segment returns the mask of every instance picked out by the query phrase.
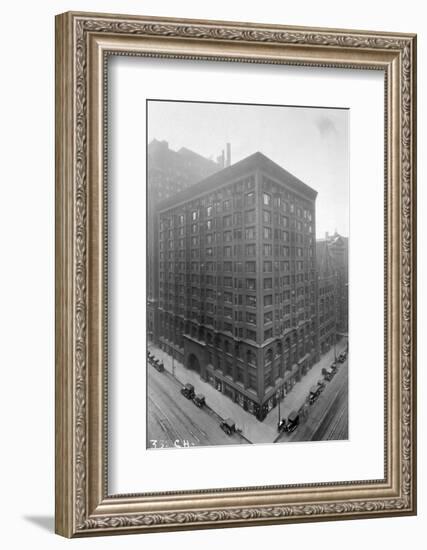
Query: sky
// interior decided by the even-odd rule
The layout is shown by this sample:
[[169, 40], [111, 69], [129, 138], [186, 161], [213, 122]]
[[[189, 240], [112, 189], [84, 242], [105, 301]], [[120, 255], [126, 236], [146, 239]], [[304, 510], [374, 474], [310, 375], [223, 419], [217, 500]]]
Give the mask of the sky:
[[257, 151], [261, 152], [318, 192], [316, 203], [316, 237], [321, 238], [336, 231], [342, 235], [348, 236], [349, 220], [349, 111], [344, 109], [203, 103], [149, 100], [148, 105], [148, 142], [154, 139], [167, 141], [171, 149], [177, 150], [182, 147], [186, 147], [208, 158], [217, 159], [227, 142], [231, 143], [231, 163], [233, 164]]

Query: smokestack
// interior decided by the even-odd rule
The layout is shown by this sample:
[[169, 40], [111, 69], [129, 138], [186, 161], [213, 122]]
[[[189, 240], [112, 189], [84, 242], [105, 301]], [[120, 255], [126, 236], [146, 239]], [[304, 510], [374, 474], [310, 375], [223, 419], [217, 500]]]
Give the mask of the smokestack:
[[227, 167], [231, 165], [231, 145], [230, 143], [226, 143], [226, 155], [225, 166]]

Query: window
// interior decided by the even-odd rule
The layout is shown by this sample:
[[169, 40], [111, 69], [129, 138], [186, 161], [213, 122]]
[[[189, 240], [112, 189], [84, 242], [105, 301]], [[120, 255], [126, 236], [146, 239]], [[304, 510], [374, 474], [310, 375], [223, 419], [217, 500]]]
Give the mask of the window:
[[254, 244], [248, 244], [245, 246], [245, 250], [246, 256], [255, 256], [256, 252], [256, 245]]
[[232, 240], [232, 231], [225, 231], [223, 234], [224, 241], [227, 242], [231, 242]]
[[191, 245], [194, 246], [198, 246], [198, 237], [192, 237], [191, 240]]
[[255, 221], [255, 210], [247, 210], [249, 211], [245, 211], [245, 223], [254, 223]]
[[196, 210], [194, 211], [192, 211], [191, 217], [193, 221], [197, 220], [198, 216], [198, 211]]
[[234, 270], [238, 273], [242, 273], [243, 271], [243, 266], [242, 262], [235, 262]]
[[246, 322], [250, 324], [256, 324], [256, 313], [246, 312]]
[[223, 207], [224, 211], [230, 209], [231, 207], [231, 201], [232, 200], [228, 199], [223, 202]]
[[264, 313], [264, 324], [267, 324], [273, 321], [273, 312], [271, 311]]
[[232, 287], [232, 277], [224, 277], [224, 286], [227, 287]]
[[266, 193], [263, 193], [263, 203], [265, 206], [269, 206], [271, 202], [271, 198], [270, 194]]
[[264, 261], [263, 264], [263, 272], [267, 273], [272, 272], [272, 262], [270, 261]]
[[224, 310], [224, 316], [231, 319], [232, 317], [232, 309], [228, 307], [225, 307]]
[[242, 238], [242, 229], [234, 229], [234, 239], [237, 240], [241, 240]]
[[272, 229], [269, 227], [263, 227], [263, 238], [267, 240], [271, 240], [272, 236]]
[[263, 255], [266, 256], [271, 256], [272, 254], [272, 245], [270, 244], [264, 244], [263, 247]]
[[273, 302], [273, 298], [272, 295], [265, 295], [264, 298], [264, 306], [271, 306]]
[[210, 256], [209, 257], [213, 256], [213, 249], [212, 247], [208, 247], [207, 249], [206, 247], [206, 256]]
[[232, 303], [232, 298], [233, 296], [231, 292], [224, 292], [224, 302], [228, 303]]
[[206, 226], [208, 230], [211, 230], [213, 227], [213, 220], [209, 220], [206, 222]]
[[246, 288], [249, 290], [255, 290], [256, 288], [256, 280], [254, 279], [246, 279]]
[[272, 278], [264, 278], [264, 289], [272, 289]]
[[232, 247], [230, 246], [224, 246], [223, 253], [224, 251], [224, 257], [232, 257]]
[[256, 296], [248, 295], [246, 295], [246, 305], [252, 307], [256, 307]]
[[230, 227], [232, 224], [232, 216], [230, 215], [226, 215], [228, 216], [223, 216], [223, 226], [226, 227]]
[[210, 245], [211, 244], [213, 243], [213, 235], [211, 234], [207, 234], [206, 237], [206, 244]]
[[271, 213], [269, 211], [265, 210], [263, 210], [263, 222], [267, 224], [271, 224]]
[[289, 247], [285, 246], [282, 246], [281, 249], [282, 254], [280, 254], [284, 257], [289, 257]]
[[254, 227], [247, 227], [245, 231], [245, 238], [248, 240], [255, 239], [256, 237], [256, 228]]
[[233, 216], [233, 221], [234, 225], [241, 225], [242, 223], [242, 213], [240, 212], [235, 212]]
[[224, 262], [224, 272], [232, 272], [232, 262]]
[[252, 261], [247, 261], [245, 266], [246, 272], [251, 273], [255, 273], [256, 271], [256, 262]]
[[198, 228], [197, 224], [192, 224], [191, 228], [191, 232], [193, 233], [197, 233]]
[[264, 340], [267, 340], [273, 337], [273, 330], [274, 329], [270, 328], [264, 331]]
[[[251, 340], [254, 341], [256, 341], [256, 331], [251, 330], [247, 329], [246, 332], [246, 337]], [[253, 363], [255, 361], [249, 361], [249, 358], [248, 361]], [[255, 388], [256, 386], [257, 385], [252, 386]], [[255, 383], [256, 385], [256, 382]]]
[[255, 203], [255, 193], [253, 192], [249, 192], [251, 193], [247, 193], [245, 199], [245, 204], [248, 206], [253, 206]]
[[208, 217], [212, 216], [213, 212], [213, 206], [211, 205], [207, 207], [206, 212], [206, 213]]

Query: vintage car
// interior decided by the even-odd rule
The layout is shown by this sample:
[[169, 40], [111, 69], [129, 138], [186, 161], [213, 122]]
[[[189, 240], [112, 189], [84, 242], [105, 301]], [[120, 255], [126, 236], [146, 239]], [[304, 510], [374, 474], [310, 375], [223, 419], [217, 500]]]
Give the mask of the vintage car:
[[220, 424], [221, 429], [228, 435], [230, 436], [236, 431], [236, 427], [235, 423], [232, 419], [228, 418], [228, 419], [223, 420]]
[[206, 403], [205, 398], [202, 394], [198, 394], [194, 396], [193, 399], [194, 404], [200, 408], [202, 408]]
[[310, 388], [309, 395], [309, 403], [312, 404], [314, 403], [319, 396], [321, 391], [321, 390], [318, 384], [316, 384]]
[[335, 373], [335, 370], [330, 367], [331, 368], [326, 369], [325, 375], [324, 376], [325, 380], [330, 381], [333, 377]]
[[283, 419], [279, 422], [278, 427], [278, 431], [281, 432], [283, 431], [289, 433], [293, 432], [297, 427], [299, 423], [299, 414], [295, 411], [293, 411], [289, 414], [287, 419]]
[[163, 372], [164, 370], [164, 365], [163, 361], [157, 360], [159, 359], [154, 359], [154, 360], [152, 363], [155, 369], [159, 371], [159, 372]]
[[186, 383], [181, 389], [181, 393], [188, 399], [193, 399], [193, 398], [195, 394], [194, 387], [192, 384]]

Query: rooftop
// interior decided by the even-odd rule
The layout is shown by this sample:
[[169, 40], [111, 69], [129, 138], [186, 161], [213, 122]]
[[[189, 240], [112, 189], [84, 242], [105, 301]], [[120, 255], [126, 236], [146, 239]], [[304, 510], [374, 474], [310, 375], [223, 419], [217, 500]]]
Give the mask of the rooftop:
[[295, 176], [289, 172], [260, 152], [256, 152], [238, 162], [215, 173], [199, 182], [168, 198], [159, 204], [160, 211], [168, 209], [178, 204], [195, 198], [206, 193], [212, 192], [214, 189], [223, 185], [230, 181], [259, 169], [284, 183], [293, 191], [309, 199], [314, 200], [317, 195], [317, 191], [310, 187]]

